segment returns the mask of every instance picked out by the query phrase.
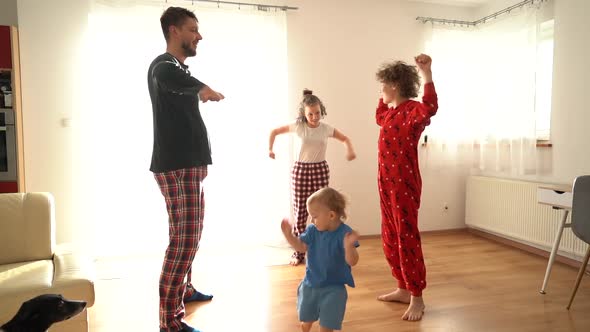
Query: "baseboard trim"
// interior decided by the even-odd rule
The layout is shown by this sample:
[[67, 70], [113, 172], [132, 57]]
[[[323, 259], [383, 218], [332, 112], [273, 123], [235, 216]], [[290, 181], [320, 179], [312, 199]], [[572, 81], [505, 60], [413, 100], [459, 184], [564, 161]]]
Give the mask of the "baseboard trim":
[[[453, 229], [435, 230], [424, 231], [420, 231], [420, 234], [423, 235], [427, 234], [428, 235], [451, 234], [454, 234], [467, 232], [467, 228], [457, 228]], [[361, 240], [366, 239], [381, 239], [381, 234], [371, 234], [369, 235], [362, 235], [359, 237]]]
[[360, 240], [373, 239], [381, 239], [381, 234], [372, 234], [370, 235], [360, 235], [359, 238]]
[[446, 229], [440, 230], [436, 230], [420, 231], [421, 235], [426, 235], [424, 234], [431, 235], [435, 235], [454, 234], [463, 233], [467, 232], [467, 228], [463, 227], [461, 228]]
[[[539, 256], [549, 259], [550, 252], [525, 244], [477, 229], [469, 227], [462, 228], [441, 230], [422, 231], [421, 234], [426, 235], [453, 234], [465, 232], [514, 248]], [[577, 269], [581, 267], [581, 262], [558, 254], [555, 261]], [[378, 234], [373, 235], [364, 235], [360, 236], [360, 239], [380, 239], [382, 235]], [[590, 275], [590, 264], [586, 268], [586, 273]]]
[[[513, 247], [526, 252], [549, 259], [550, 252], [541, 249], [522, 243], [509, 239], [477, 229], [467, 227], [467, 231], [472, 234], [478, 236], [503, 244], [507, 246]], [[555, 261], [577, 269], [579, 269], [581, 265], [581, 262], [558, 254], [557, 253]], [[586, 273], [590, 273], [590, 264], [586, 269]]]

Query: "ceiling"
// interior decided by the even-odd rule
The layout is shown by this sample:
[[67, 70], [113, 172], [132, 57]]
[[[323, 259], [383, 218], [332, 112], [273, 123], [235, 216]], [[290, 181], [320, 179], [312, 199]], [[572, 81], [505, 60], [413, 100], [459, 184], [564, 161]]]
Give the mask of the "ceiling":
[[478, 7], [482, 5], [487, 4], [491, 2], [491, 0], [408, 0], [406, 1], [414, 2], [435, 3], [433, 4], [451, 5], [465, 7]]

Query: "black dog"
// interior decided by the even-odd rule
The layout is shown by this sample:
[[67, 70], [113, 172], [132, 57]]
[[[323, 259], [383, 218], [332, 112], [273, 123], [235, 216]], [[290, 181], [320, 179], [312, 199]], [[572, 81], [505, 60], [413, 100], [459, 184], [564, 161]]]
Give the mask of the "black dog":
[[23, 303], [14, 317], [8, 322], [0, 327], [0, 332], [45, 332], [54, 323], [66, 320], [82, 312], [86, 306], [86, 302], [82, 301], [72, 301], [64, 299], [62, 295], [52, 294], [44, 294], [36, 297]]

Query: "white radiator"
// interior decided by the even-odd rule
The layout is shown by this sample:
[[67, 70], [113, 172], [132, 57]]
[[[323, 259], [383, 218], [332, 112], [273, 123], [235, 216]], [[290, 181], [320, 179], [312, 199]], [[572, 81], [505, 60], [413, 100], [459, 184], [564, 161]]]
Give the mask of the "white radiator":
[[[466, 226], [484, 231], [547, 251], [551, 250], [557, 229], [562, 217], [562, 210], [555, 210], [550, 206], [537, 203], [537, 189], [540, 183], [520, 181], [478, 176], [468, 176], [466, 192]], [[558, 254], [578, 260], [583, 257], [587, 249], [587, 245], [573, 234], [570, 229], [566, 228], [563, 234]]]

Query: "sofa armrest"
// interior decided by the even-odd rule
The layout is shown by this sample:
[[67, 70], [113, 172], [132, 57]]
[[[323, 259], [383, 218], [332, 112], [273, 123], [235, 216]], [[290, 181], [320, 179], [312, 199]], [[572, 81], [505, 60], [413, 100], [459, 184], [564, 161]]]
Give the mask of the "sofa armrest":
[[87, 302], [87, 307], [91, 307], [94, 303], [95, 299], [94, 283], [95, 277], [95, 268], [93, 260], [89, 257], [85, 255], [77, 253], [74, 247], [69, 244], [61, 244], [57, 245], [53, 256], [54, 270], [53, 288], [67, 298], [73, 300], [81, 300]]
[[31, 193], [9, 193], [0, 195], [0, 265], [40, 260], [47, 260], [51, 259], [55, 243], [55, 225], [53, 195], [47, 193], [33, 192]]

